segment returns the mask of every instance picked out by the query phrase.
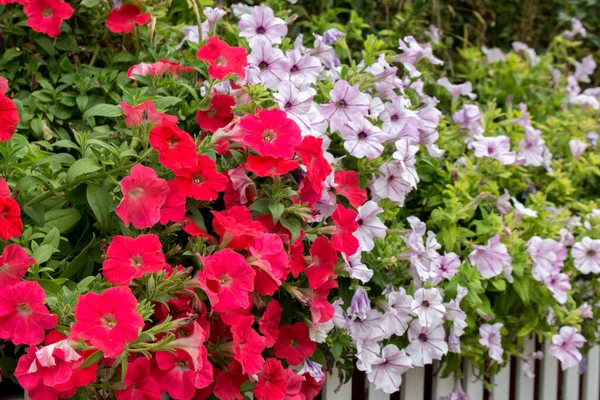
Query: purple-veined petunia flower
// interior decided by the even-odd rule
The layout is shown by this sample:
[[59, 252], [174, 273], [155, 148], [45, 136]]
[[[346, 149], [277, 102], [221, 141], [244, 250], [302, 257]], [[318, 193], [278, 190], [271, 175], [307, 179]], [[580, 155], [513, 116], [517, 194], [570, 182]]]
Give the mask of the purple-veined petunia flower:
[[323, 368], [322, 365], [315, 362], [307, 358], [305, 358], [303, 362], [301, 370], [297, 373], [300, 375], [307, 373], [317, 382], [321, 382], [325, 376], [323, 372]]
[[594, 317], [593, 313], [593, 309], [591, 305], [586, 302], [585, 302], [579, 306], [578, 309], [580, 311], [580, 315], [582, 318], [591, 319]]
[[584, 39], [587, 35], [587, 32], [585, 28], [579, 19], [575, 18], [571, 18], [572, 29], [570, 30], [564, 31], [562, 36], [570, 40], [573, 40], [577, 34], [581, 34], [581, 35]]
[[574, 158], [579, 158], [585, 151], [589, 145], [589, 144], [584, 142], [577, 139], [571, 139], [569, 142], [569, 147], [572, 154]]
[[411, 315], [412, 308], [411, 307], [413, 299], [410, 295], [407, 295], [404, 288], [401, 288], [397, 291], [392, 291], [387, 294], [387, 303], [382, 301], [380, 305], [385, 310], [382, 321], [383, 329], [387, 337], [394, 335], [402, 336], [408, 328], [410, 321], [413, 319]]
[[253, 7], [242, 3], [238, 3], [231, 5], [232, 12], [235, 17], [240, 17], [245, 14], [249, 14], [253, 12]]
[[456, 101], [460, 96], [465, 96], [473, 100], [478, 96], [472, 92], [472, 86], [471, 82], [466, 82], [459, 84], [452, 84], [449, 80], [445, 77], [438, 79], [437, 84], [445, 89], [450, 92], [452, 97], [452, 101]]
[[318, 77], [323, 68], [320, 60], [316, 57], [306, 54], [303, 55], [300, 50], [295, 49], [287, 52], [287, 57], [289, 61], [289, 75], [288, 79], [298, 88], [304, 88], [316, 83]]
[[475, 245], [473, 250], [469, 255], [469, 259], [472, 264], [476, 266], [481, 275], [485, 280], [500, 275], [503, 271], [505, 275], [510, 275], [512, 271], [512, 260], [505, 245], [500, 242], [500, 235], [496, 235], [489, 239], [487, 245]]
[[586, 340], [578, 331], [575, 327], [564, 326], [560, 328], [559, 334], [554, 335], [552, 338], [552, 344], [549, 350], [549, 354], [557, 359], [561, 362], [561, 366], [563, 370], [577, 365], [582, 359], [582, 355], [579, 349], [585, 344]]
[[350, 322], [350, 335], [355, 341], [362, 340], [380, 340], [384, 338], [385, 334], [382, 328], [382, 315], [377, 309], [370, 309], [367, 313], [364, 319], [357, 318], [351, 321]]
[[416, 188], [418, 181], [415, 181], [415, 173], [408, 170], [401, 163], [395, 162], [388, 162], [381, 165], [379, 169], [380, 175], [371, 182], [371, 193], [374, 201], [386, 198], [403, 206], [406, 195], [414, 188]]
[[220, 19], [227, 14], [226, 11], [220, 8], [205, 7], [203, 10], [203, 13], [206, 17], [206, 21], [208, 22], [209, 32], [214, 33], [217, 24]]
[[443, 321], [446, 310], [445, 306], [443, 304], [443, 298], [438, 288], [427, 289], [421, 288], [415, 291], [413, 300], [411, 303], [411, 312], [418, 317], [420, 325], [427, 328], [438, 325]]
[[312, 104], [312, 100], [317, 91], [311, 88], [307, 88], [301, 91], [288, 80], [285, 80], [280, 82], [277, 88], [279, 90], [273, 95], [274, 101], [280, 106], [278, 107], [286, 112], [288, 117], [296, 122], [304, 135], [312, 133], [312, 126], [309, 114]]
[[315, 39], [314, 44], [314, 48], [310, 52], [311, 55], [316, 57], [328, 68], [332, 69], [339, 65], [339, 59], [332, 46], [328, 45], [323, 42], [323, 38], [318, 34], [314, 34]]
[[324, 44], [328, 45], [332, 45], [337, 42], [337, 40], [341, 37], [345, 35], [346, 34], [342, 32], [335, 28], [330, 28], [323, 33], [323, 40]]
[[284, 56], [283, 52], [267, 43], [260, 42], [253, 46], [252, 51], [248, 57], [248, 63], [250, 68], [254, 68], [257, 74], [248, 74], [249, 83], [262, 83], [266, 88], [275, 89], [282, 80], [287, 78], [287, 74], [289, 70], [289, 60]]
[[332, 305], [335, 311], [334, 316], [332, 320], [334, 326], [340, 329], [345, 329], [350, 330], [350, 321], [347, 316], [342, 307], [341, 307], [344, 303], [341, 298], [334, 301]]
[[419, 129], [426, 125], [415, 111], [406, 108], [407, 104], [407, 100], [401, 97], [397, 97], [390, 102], [384, 103], [384, 110], [379, 117], [383, 122], [382, 129], [384, 133], [388, 135], [388, 141], [395, 141], [400, 138], [406, 138], [410, 144], [418, 144], [420, 138]]
[[500, 215], [503, 216], [507, 214], [512, 210], [512, 206], [510, 200], [511, 196], [507, 189], [504, 189], [504, 194], [498, 196], [496, 203], [496, 206]]
[[380, 345], [377, 340], [370, 340], [358, 340], [356, 343], [356, 355], [355, 353], [357, 359], [356, 366], [358, 370], [366, 372], [370, 372], [372, 369], [372, 363], [379, 358], [381, 351]]
[[334, 87], [330, 92], [330, 102], [320, 106], [320, 111], [324, 118], [329, 121], [331, 132], [340, 130], [346, 123], [350, 122], [359, 123], [368, 114], [370, 103], [370, 96], [359, 91], [358, 85], [350, 86], [346, 80], [340, 80], [335, 83]]
[[445, 332], [442, 324], [428, 328], [422, 326], [416, 318], [411, 322], [410, 327], [408, 332], [408, 336], [410, 343], [407, 348], [407, 352], [410, 356], [414, 366], [423, 366], [431, 363], [435, 360], [441, 359], [448, 351], [448, 346], [445, 340]]
[[511, 197], [515, 211], [515, 215], [514, 220], [516, 222], [520, 221], [522, 218], [526, 217], [533, 218], [537, 218], [538, 215], [536, 211], [526, 207], [514, 197]]
[[426, 224], [417, 217], [413, 216], [408, 216], [407, 220], [411, 228], [402, 236], [408, 248], [412, 250], [417, 252], [421, 252], [425, 251], [425, 246], [423, 238], [427, 230]]
[[593, 74], [597, 66], [595, 61], [593, 55], [590, 54], [582, 59], [581, 62], [575, 61], [574, 63], [575, 67], [575, 71], [572, 76], [579, 82], [591, 83], [590, 75]]
[[370, 300], [367, 292], [362, 286], [358, 286], [351, 300], [351, 305], [348, 314], [351, 318], [359, 318], [362, 320], [366, 319], [368, 311], [371, 310]]
[[357, 217], [358, 229], [352, 234], [358, 239], [361, 251], [371, 251], [374, 247], [374, 238], [384, 238], [386, 235], [387, 228], [378, 216], [379, 214], [383, 213], [383, 210], [375, 201], [369, 200], [359, 207]]
[[500, 136], [491, 137], [479, 136], [472, 144], [475, 157], [489, 157], [497, 160], [506, 165], [514, 164], [516, 159], [516, 153], [510, 150], [510, 140], [507, 136], [499, 135]]
[[479, 136], [484, 131], [481, 127], [481, 120], [482, 116], [479, 108], [477, 105], [469, 104], [465, 104], [460, 110], [456, 111], [453, 115], [453, 119], [455, 123], [461, 127], [466, 128], [471, 136]]
[[433, 54], [430, 43], [422, 45], [417, 42], [412, 36], [408, 36], [403, 39], [405, 40], [399, 39], [399, 49], [403, 51], [403, 53], [394, 57], [394, 61], [398, 61], [402, 63], [409, 72], [411, 77], [417, 77], [421, 75], [419, 71], [416, 69], [415, 64], [422, 59], [426, 58], [434, 65], [443, 65], [443, 61], [436, 58]]
[[416, 162], [416, 158], [415, 156], [419, 149], [418, 146], [411, 145], [408, 139], [402, 138], [395, 142], [396, 151], [392, 154], [392, 158], [396, 160], [408, 171], [413, 175], [413, 180], [418, 183], [418, 176], [415, 168]]
[[464, 297], [468, 294], [468, 290], [460, 285], [457, 285], [457, 295], [455, 299], [450, 301], [451, 302], [443, 303], [446, 309], [446, 313], [444, 319], [452, 322], [452, 330], [453, 334], [459, 337], [464, 334], [464, 330], [468, 325], [466, 321], [467, 316], [465, 312], [460, 309], [460, 303]]
[[264, 43], [270, 46], [281, 43], [281, 38], [287, 34], [288, 29], [284, 21], [280, 18], [275, 17], [272, 8], [263, 5], [253, 7], [251, 14], [242, 15], [239, 22], [240, 36], [245, 37], [252, 48], [259, 43]]
[[596, 149], [600, 135], [594, 132], [589, 132], [586, 134], [586, 138], [592, 147], [592, 149]]
[[524, 43], [519, 41], [514, 41], [512, 45], [514, 52], [518, 53], [519, 52], [523, 52], [528, 60], [530, 65], [534, 66], [538, 64], [541, 60], [537, 54], [534, 49], [531, 48]]
[[432, 24], [430, 24], [427, 31], [425, 32], [427, 36], [429, 36], [433, 44], [439, 44], [441, 37], [441, 30], [436, 26]]
[[574, 265], [577, 270], [584, 274], [595, 273], [595, 274], [600, 273], [600, 240], [595, 240], [585, 236], [580, 242], [575, 243], [571, 251], [571, 254], [574, 259]]
[[460, 337], [453, 333], [453, 328], [450, 328], [450, 332], [449, 332], [447, 341], [448, 343], [448, 351], [454, 353], [461, 354]]
[[522, 364], [522, 370], [524, 375], [530, 378], [534, 378], [535, 376], [534, 368], [534, 364], [536, 360], [542, 360], [545, 354], [541, 351], [536, 351], [538, 352], [533, 352], [528, 355], [521, 358]]
[[409, 259], [411, 266], [411, 271], [415, 280], [415, 285], [419, 285], [418, 280], [430, 282], [439, 282], [439, 262], [441, 257], [437, 251], [442, 247], [437, 241], [435, 233], [428, 231], [425, 245], [422, 251], [411, 250], [400, 254], [399, 257]]
[[505, 61], [506, 59], [505, 55], [501, 49], [497, 48], [488, 48], [484, 45], [481, 49], [482, 53], [486, 56], [486, 61], [488, 64], [492, 64], [498, 62]]
[[560, 234], [560, 238], [559, 242], [565, 246], [572, 246], [574, 243], [574, 237], [572, 233], [567, 229], [565, 228], [561, 228], [559, 232]]
[[546, 286], [551, 292], [554, 298], [561, 304], [567, 303], [568, 296], [567, 292], [571, 289], [570, 279], [568, 275], [557, 271], [553, 271], [549, 274], [544, 276], [543, 282]]
[[560, 272], [561, 269], [567, 257], [567, 251], [566, 247], [563, 243], [550, 239], [543, 239], [538, 236], [534, 236], [527, 241], [527, 250], [532, 260], [533, 265], [532, 270], [532, 275], [536, 280], [541, 281], [546, 276], [553, 272]]
[[468, 394], [463, 391], [459, 380], [459, 388], [455, 387], [451, 393], [450, 392], [447, 396], [443, 396], [438, 400], [471, 400], [471, 398]]
[[389, 344], [382, 349], [381, 356], [374, 360], [371, 365], [371, 371], [367, 373], [367, 378], [377, 389], [389, 394], [398, 391], [402, 381], [402, 374], [412, 367], [411, 358], [407, 356], [404, 350], [399, 350], [398, 347], [392, 344]]
[[517, 156], [517, 162], [527, 166], [539, 166], [543, 165], [544, 159], [544, 153], [547, 149], [545, 141], [541, 136], [541, 130], [537, 130], [530, 126], [525, 126], [525, 136], [519, 144], [519, 152]]
[[429, 127], [425, 127], [419, 130], [419, 144], [423, 145], [427, 150], [429, 155], [435, 158], [440, 158], [444, 154], [445, 150], [440, 149], [434, 142], [439, 138], [439, 134], [437, 130], [433, 128]]
[[363, 117], [357, 121], [349, 121], [341, 127], [340, 134], [344, 141], [344, 148], [353, 156], [357, 158], [375, 158], [381, 155], [384, 149], [383, 144], [389, 137], [379, 128]]
[[450, 280], [458, 271], [462, 263], [458, 255], [454, 252], [450, 252], [445, 254], [441, 256], [439, 263], [438, 273], [440, 278]]
[[345, 268], [348, 272], [351, 278], [361, 280], [364, 284], [370, 281], [374, 273], [374, 271], [370, 269], [364, 264], [362, 262], [361, 257], [362, 251], [357, 251], [356, 253], [349, 257], [342, 253], [342, 256], [345, 262]]
[[479, 329], [479, 333], [481, 337], [479, 341], [480, 344], [488, 349], [489, 357], [499, 363], [503, 363], [503, 354], [504, 350], [502, 346], [500, 329], [503, 327], [503, 323], [496, 323], [492, 325], [486, 324], [481, 325]]

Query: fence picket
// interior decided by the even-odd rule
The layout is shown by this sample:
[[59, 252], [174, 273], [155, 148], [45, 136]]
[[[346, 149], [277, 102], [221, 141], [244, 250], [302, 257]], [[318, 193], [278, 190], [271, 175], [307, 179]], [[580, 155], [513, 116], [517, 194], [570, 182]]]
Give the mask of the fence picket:
[[476, 375], [476, 371], [473, 370], [473, 366], [467, 361], [465, 364], [465, 376], [463, 384], [464, 391], [470, 396], [472, 400], [482, 400], [484, 395], [484, 387], [482, 382], [478, 379]]
[[492, 391], [494, 400], [510, 400], [510, 367], [508, 363], [493, 379], [493, 382], [495, 385]]
[[550, 345], [547, 341], [544, 345], [544, 359], [542, 360], [541, 371], [541, 382], [540, 399], [545, 399], [552, 400], [557, 399], [557, 381], [559, 365], [557, 359], [549, 355], [548, 350]]
[[352, 395], [352, 379], [340, 387], [339, 391], [335, 393], [335, 391], [339, 385], [340, 381], [338, 376], [339, 372], [338, 368], [333, 368], [332, 375], [328, 376], [323, 390], [323, 400], [347, 400], [351, 399]]
[[433, 379], [433, 396], [432, 400], [438, 400], [442, 396], [446, 396], [453, 391], [454, 387], [454, 377], [441, 378], [441, 374], [444, 368], [440, 369], [440, 364], [436, 361], [433, 366], [435, 372], [436, 370], [437, 374]]
[[579, 399], [579, 370], [578, 366], [574, 366], [564, 371], [564, 382], [562, 390], [562, 399]]
[[600, 400], [600, 384], [599, 380], [600, 376], [600, 347], [596, 346], [591, 348], [587, 356], [587, 370], [584, 377], [584, 385], [583, 400]]
[[422, 400], [424, 396], [424, 389], [425, 369], [421, 367], [417, 367], [411, 369], [404, 374], [402, 388], [403, 386], [402, 395], [403, 393], [402, 400]]
[[[518, 400], [533, 400], [534, 392], [534, 379], [527, 377], [523, 372], [523, 362], [521, 359], [517, 359], [517, 372], [516, 370], [517, 377], [516, 381], [517, 387], [516, 391]], [[526, 338], [524, 345], [524, 350], [523, 354], [527, 356], [535, 351], [535, 340], [531, 338]]]

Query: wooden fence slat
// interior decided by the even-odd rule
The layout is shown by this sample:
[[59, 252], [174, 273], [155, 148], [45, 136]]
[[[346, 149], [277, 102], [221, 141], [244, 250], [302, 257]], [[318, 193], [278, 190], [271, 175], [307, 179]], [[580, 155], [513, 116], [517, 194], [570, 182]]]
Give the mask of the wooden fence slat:
[[335, 389], [339, 386], [338, 369], [334, 367], [332, 375], [328, 376], [325, 385], [323, 392], [323, 400], [347, 400], [351, 399], [352, 393], [352, 380], [341, 386], [340, 390], [336, 394]]
[[471, 398], [471, 400], [482, 400], [484, 395], [484, 387], [482, 382], [478, 379], [474, 372], [471, 364], [467, 361], [465, 364], [465, 376], [463, 385], [463, 389]]
[[587, 358], [587, 370], [584, 376], [584, 400], [599, 400], [600, 398], [600, 347], [594, 346], [589, 352]]
[[563, 389], [563, 394], [562, 399], [567, 400], [573, 399], [575, 400], [579, 399], [579, 369], [578, 365], [577, 365], [564, 371], [565, 376], [564, 380]]
[[557, 399], [557, 381], [559, 366], [558, 360], [550, 355], [548, 351], [550, 346], [547, 340], [544, 344], [544, 359], [542, 360], [541, 371], [541, 378], [540, 382], [541, 386], [540, 395], [541, 393], [540, 399], [546, 400], [553, 400]]
[[[533, 400], [534, 392], [534, 379], [527, 377], [523, 372], [523, 362], [520, 358], [517, 361], [517, 380], [516, 378], [517, 388], [516, 392], [517, 396], [517, 400]], [[527, 338], [525, 341], [523, 354], [528, 356], [535, 351], [535, 340], [531, 338]]]
[[508, 364], [493, 378], [493, 382], [495, 385], [493, 389], [493, 400], [510, 400], [510, 367]]
[[437, 372], [437, 376], [434, 376], [433, 381], [433, 396], [432, 400], [438, 400], [442, 396], [446, 396], [453, 391], [454, 387], [454, 377], [441, 378], [441, 374], [444, 368], [440, 369], [440, 364], [437, 360], [433, 365], [434, 372]]
[[409, 370], [403, 375], [402, 392], [403, 395], [402, 400], [422, 400], [424, 396], [424, 387], [425, 371], [423, 367], [416, 367]]

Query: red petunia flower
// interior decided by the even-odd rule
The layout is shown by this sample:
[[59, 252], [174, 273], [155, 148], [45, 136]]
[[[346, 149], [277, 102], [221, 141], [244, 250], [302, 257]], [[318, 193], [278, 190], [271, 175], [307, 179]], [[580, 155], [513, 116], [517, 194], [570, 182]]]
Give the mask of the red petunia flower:
[[296, 152], [301, 156], [302, 162], [307, 168], [307, 172], [305, 177], [302, 182], [303, 183], [306, 181], [311, 189], [320, 196], [324, 186], [323, 181], [331, 174], [332, 170], [330, 164], [323, 156], [322, 143], [323, 139], [310, 136], [306, 136], [302, 141], [301, 145], [296, 148]]
[[150, 364], [148, 360], [145, 356], [137, 357], [133, 362], [129, 362], [127, 368], [127, 372], [123, 383], [127, 386], [124, 390], [115, 390], [115, 396], [117, 400], [159, 400], [162, 398], [160, 388], [154, 377], [150, 373]]
[[265, 362], [261, 354], [265, 348], [265, 339], [256, 332], [252, 327], [255, 317], [249, 316], [240, 319], [238, 324], [232, 326], [231, 331], [233, 338], [233, 358], [240, 363], [244, 374], [255, 374], [261, 371]]
[[305, 396], [306, 400], [312, 400], [320, 394], [323, 386], [326, 380], [324, 370], [323, 372], [323, 377], [320, 381], [316, 381], [308, 372], [304, 373], [303, 375], [305, 379], [302, 385], [301, 389], [301, 393]]
[[358, 208], [367, 200], [367, 191], [359, 186], [359, 176], [357, 172], [349, 170], [347, 171], [339, 171], [335, 173], [334, 181], [336, 185], [335, 189], [337, 193], [347, 198], [351, 205]]
[[310, 302], [310, 310], [313, 324], [324, 323], [330, 321], [333, 317], [335, 313], [335, 309], [328, 300], [329, 292], [333, 289], [337, 288], [337, 284], [334, 279], [330, 279], [318, 287], [313, 289], [310, 294], [311, 301]]
[[36, 263], [36, 260], [27, 253], [22, 247], [15, 243], [9, 245], [4, 249], [0, 258], [0, 287], [17, 284], [24, 277], [27, 272], [28, 268]]
[[243, 139], [243, 143], [262, 156], [280, 157], [286, 159], [291, 159], [294, 153], [294, 149], [302, 142], [301, 133], [300, 129], [294, 121], [288, 118], [286, 112], [278, 109], [267, 110], [267, 108], [259, 111], [257, 116], [250, 114], [246, 115], [240, 122], [240, 127], [245, 133]]
[[124, 102], [121, 102], [121, 107], [126, 118], [125, 123], [128, 128], [148, 124], [152, 126], [159, 126], [164, 118], [173, 123], [177, 123], [178, 119], [177, 116], [167, 114], [156, 111], [155, 104], [150, 98], [143, 103], [135, 106], [131, 106]]
[[280, 361], [271, 357], [266, 362], [262, 373], [256, 385], [253, 390], [254, 396], [257, 400], [283, 400], [285, 397], [287, 385], [284, 369]]
[[10, 197], [10, 189], [7, 183], [4, 179], [0, 177], [0, 197]]
[[60, 26], [63, 20], [70, 19], [73, 13], [72, 7], [64, 1], [60, 0], [26, 0], [23, 10], [28, 17], [27, 23], [34, 31], [47, 34], [52, 37], [56, 37], [60, 35]]
[[216, 171], [216, 163], [206, 155], [198, 155], [196, 158], [196, 164], [190, 167], [174, 168], [175, 178], [175, 184], [186, 196], [191, 197], [197, 200], [214, 200], [218, 198], [219, 193], [225, 189], [228, 180], [225, 175]]
[[215, 211], [211, 211], [214, 217], [213, 222], [213, 228], [221, 238], [221, 246], [226, 246], [238, 251], [245, 249], [252, 238], [260, 235], [265, 231], [261, 223], [252, 219], [252, 215], [248, 208], [244, 206], [234, 206], [220, 212]]
[[160, 209], [165, 202], [169, 187], [165, 180], [158, 178], [154, 169], [138, 164], [131, 169], [131, 175], [126, 177], [121, 180], [120, 184], [123, 194], [123, 198], [114, 211], [128, 227], [131, 222], [135, 228], [140, 229], [150, 228], [160, 220]]
[[[38, 350], [35, 346], [29, 347], [28, 352], [19, 359], [15, 373], [15, 376], [23, 388], [28, 391], [29, 398], [34, 399], [55, 400], [59, 398], [70, 398], [75, 395], [77, 388], [88, 385], [95, 382], [98, 368], [98, 364], [94, 363], [82, 369], [78, 368], [85, 360], [86, 352], [79, 354], [64, 341], [64, 335], [51, 331], [45, 341], [46, 346]], [[53, 340], [47, 340], [52, 335]]]
[[198, 278], [201, 286], [208, 296], [212, 306], [217, 312], [224, 311], [230, 309], [242, 308], [247, 309], [250, 305], [248, 298], [248, 292], [254, 291], [254, 283], [255, 271], [245, 260], [243, 256], [229, 249], [223, 249], [210, 256], [201, 258], [204, 269], [198, 273]]
[[290, 172], [298, 168], [299, 164], [296, 160], [286, 160], [282, 158], [278, 158], [267, 156], [262, 157], [254, 155], [249, 155], [246, 163], [245, 164], [245, 168], [257, 175], [261, 177], [282, 175]]
[[240, 47], [231, 47], [226, 42], [221, 40], [216, 36], [212, 36], [197, 52], [196, 57], [201, 60], [209, 63], [208, 74], [215, 79], [222, 79], [226, 76], [231, 73], [237, 74], [241, 78], [245, 78], [245, 67], [248, 65], [246, 48]]
[[305, 400], [305, 396], [302, 392], [302, 387], [306, 377], [297, 374], [292, 370], [288, 368], [284, 371], [287, 384], [285, 396], [284, 400]]
[[123, 4], [120, 8], [116, 8], [110, 11], [107, 18], [106, 23], [110, 31], [116, 33], [125, 33], [130, 34], [135, 24], [144, 25], [149, 22], [151, 17], [150, 13], [144, 13], [136, 6], [132, 4]]
[[19, 204], [13, 199], [9, 197], [0, 197], [0, 239], [6, 241], [12, 238], [18, 237], [22, 232], [23, 226], [20, 214], [21, 214]]
[[106, 357], [114, 358], [122, 353], [126, 344], [131, 343], [138, 338], [140, 330], [144, 325], [141, 315], [135, 311], [138, 304], [137, 300], [128, 287], [120, 286], [107, 289], [101, 294], [90, 292], [79, 297], [76, 304], [74, 313], [75, 321], [71, 329], [71, 339], [81, 339], [88, 342], [93, 346], [103, 351]]
[[241, 385], [247, 381], [246, 375], [242, 373], [241, 367], [239, 363], [235, 361], [232, 361], [226, 370], [219, 372], [215, 379], [214, 394], [219, 400], [230, 400], [243, 399], [244, 397], [240, 392]]
[[0, 142], [6, 141], [10, 140], [14, 133], [15, 133], [16, 127], [19, 121], [19, 115], [18, 110], [13, 101], [9, 98], [3, 93], [0, 93]]
[[304, 322], [297, 322], [293, 325], [283, 325], [279, 327], [279, 335], [277, 341], [274, 346], [273, 350], [276, 357], [284, 359], [291, 365], [299, 365], [306, 357], [310, 357], [316, 349], [316, 344], [310, 339], [308, 327]]
[[268, 348], [272, 347], [276, 342], [279, 335], [279, 326], [283, 309], [275, 299], [271, 299], [259, 321], [259, 331], [264, 335], [265, 341], [265, 346]]
[[[182, 350], [176, 349], [175, 352], [171, 352], [161, 351], [156, 354], [156, 365], [151, 374], [156, 380], [159, 385], [161, 391], [168, 393], [171, 398], [181, 400], [190, 400], [194, 397], [196, 390], [205, 387], [206, 382], [201, 375], [204, 372], [202, 368], [195, 369], [193, 361], [188, 353]], [[212, 374], [212, 367], [207, 360], [206, 365], [211, 368]]]
[[214, 242], [214, 238], [203, 229], [196, 224], [191, 218], [186, 217], [182, 220], [185, 224], [183, 228], [183, 230], [192, 236], [198, 236], [206, 238], [211, 240], [211, 242]]
[[338, 256], [336, 250], [325, 236], [318, 236], [311, 246], [310, 251], [312, 261], [308, 268], [306, 268], [305, 272], [308, 278], [309, 286], [312, 288], [316, 288], [320, 286], [330, 278], [335, 278], [334, 267], [338, 260]]
[[103, 274], [109, 282], [115, 285], [129, 285], [133, 279], [137, 279], [148, 273], [158, 272], [162, 270], [166, 262], [161, 243], [155, 234], [144, 234], [135, 238], [118, 235], [114, 236], [112, 241], [108, 247], [106, 254], [107, 258], [103, 263]]
[[348, 209], [340, 204], [336, 204], [336, 210], [332, 213], [332, 218], [336, 226], [336, 233], [333, 234], [332, 239], [332, 243], [333, 247], [348, 256], [355, 254], [358, 249], [359, 245], [358, 239], [353, 234], [358, 228], [358, 223], [356, 222], [357, 212], [351, 209]]
[[[5, 93], [8, 91], [9, 87], [8, 80], [5, 78], [1, 76], [0, 77], [0, 93], [4, 94]], [[0, 0], [0, 4], [2, 4], [2, 0]]]
[[173, 180], [167, 181], [169, 189], [163, 206], [160, 210], [160, 223], [165, 225], [169, 222], [177, 222], [181, 221], [185, 218], [186, 208], [186, 196], [178, 187]]
[[197, 124], [203, 129], [214, 133], [218, 129], [227, 126], [233, 119], [232, 107], [236, 106], [234, 97], [226, 94], [216, 94], [211, 98], [209, 110], [200, 110], [197, 112], [196, 119]]
[[52, 329], [55, 327], [58, 321], [58, 315], [50, 314], [44, 303], [46, 298], [46, 294], [38, 282], [30, 281], [22, 281], [12, 286], [0, 286], [0, 338], [9, 340], [16, 344], [25, 344], [29, 346], [33, 346], [40, 343], [44, 340], [45, 330]]
[[248, 245], [248, 250], [249, 256], [246, 261], [251, 265], [257, 267], [257, 271], [255, 279], [255, 287], [257, 292], [261, 295], [273, 295], [287, 276], [289, 272], [288, 269], [289, 260], [281, 239], [275, 234], [266, 233], [262, 235], [251, 239]]
[[158, 158], [160, 163], [169, 169], [190, 168], [195, 166], [197, 157], [196, 145], [192, 137], [186, 132], [178, 128], [176, 123], [166, 118], [164, 118], [159, 126], [154, 127], [149, 134], [149, 144], [159, 153]]
[[290, 269], [293, 276], [296, 278], [301, 272], [305, 271], [306, 265], [306, 261], [304, 257], [304, 246], [303, 242], [304, 236], [304, 232], [305, 231], [301, 230], [299, 238], [295, 242], [290, 245], [289, 250]]

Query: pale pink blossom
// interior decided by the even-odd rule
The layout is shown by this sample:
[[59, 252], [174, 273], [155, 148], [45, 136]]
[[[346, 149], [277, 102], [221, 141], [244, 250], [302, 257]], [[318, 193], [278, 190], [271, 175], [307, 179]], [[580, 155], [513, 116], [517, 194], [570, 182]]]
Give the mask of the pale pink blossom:
[[382, 349], [381, 356], [372, 361], [371, 371], [367, 373], [367, 378], [376, 388], [386, 393], [390, 394], [398, 391], [402, 381], [402, 374], [412, 367], [411, 358], [407, 356], [404, 350], [399, 350], [397, 346], [390, 344]]
[[438, 288], [427, 289], [421, 288], [415, 291], [413, 300], [411, 303], [411, 312], [418, 317], [420, 325], [427, 328], [438, 325], [443, 321], [446, 310], [446, 308], [443, 303], [443, 298]]
[[485, 347], [489, 350], [489, 357], [499, 363], [503, 363], [503, 349], [501, 341], [501, 335], [500, 330], [504, 325], [501, 323], [496, 323], [492, 325], [488, 324], [481, 325], [479, 329], [479, 333], [481, 337], [479, 341], [480, 344]]
[[469, 259], [473, 265], [477, 267], [481, 275], [485, 280], [500, 275], [503, 271], [508, 280], [508, 277], [512, 272], [512, 260], [505, 245], [500, 242], [500, 235], [496, 235], [489, 239], [487, 245], [475, 245], [473, 251], [469, 255]]
[[575, 268], [584, 274], [595, 273], [595, 274], [600, 273], [600, 240], [595, 240], [585, 236], [580, 242], [575, 243], [571, 251], [571, 254], [574, 259]]
[[579, 349], [585, 344], [586, 340], [578, 331], [575, 327], [564, 326], [560, 328], [559, 334], [554, 335], [552, 338], [552, 344], [549, 350], [549, 354], [557, 359], [561, 362], [561, 366], [563, 370], [577, 365], [582, 359], [582, 355]]
[[411, 322], [410, 327], [408, 332], [408, 336], [410, 343], [407, 348], [407, 352], [410, 356], [414, 366], [423, 366], [427, 364], [431, 364], [434, 360], [440, 360], [448, 351], [448, 346], [445, 340], [445, 332], [442, 324], [428, 328], [421, 326], [416, 318]]

